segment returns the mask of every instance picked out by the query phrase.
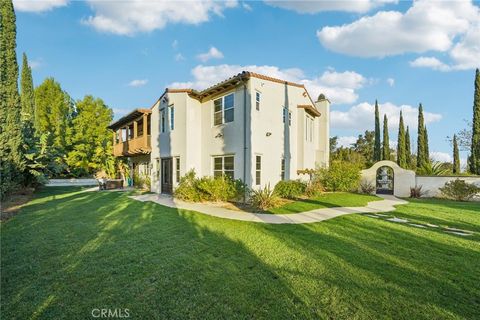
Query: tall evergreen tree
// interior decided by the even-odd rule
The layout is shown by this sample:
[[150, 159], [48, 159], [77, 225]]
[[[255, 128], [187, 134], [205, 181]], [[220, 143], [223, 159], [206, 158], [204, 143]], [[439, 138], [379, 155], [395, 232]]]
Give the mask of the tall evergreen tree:
[[73, 104], [70, 97], [53, 78], [46, 78], [42, 84], [35, 89], [35, 127], [36, 131], [39, 136], [45, 133], [51, 133], [50, 139], [51, 144], [61, 153], [66, 153], [70, 150], [71, 140], [71, 123], [73, 116]]
[[426, 164], [429, 165], [431, 164], [430, 161], [429, 145], [429, 141], [427, 128], [425, 124], [424, 128], [424, 132], [425, 140], [424, 152], [426, 157]]
[[411, 169], [413, 168], [413, 162], [411, 148], [411, 142], [410, 137], [409, 128], [408, 125], [405, 134], [405, 146], [406, 164], [406, 168]]
[[390, 160], [390, 151], [389, 140], [388, 123], [388, 119], [385, 113], [384, 117], [383, 128], [383, 137], [382, 160]]
[[379, 113], [379, 109], [377, 99], [375, 102], [375, 140], [373, 156], [373, 162], [375, 162], [380, 161], [382, 157], [381, 153], [380, 126]]
[[406, 151], [405, 130], [402, 111], [400, 111], [399, 130], [398, 134], [397, 147], [397, 162], [400, 167], [405, 168], [407, 167]]
[[426, 149], [425, 147], [426, 143], [425, 138], [425, 129], [423, 112], [423, 108], [422, 104], [419, 105], [418, 122], [418, 127], [417, 148], [417, 169], [421, 168], [427, 164], [427, 157], [425, 153]]
[[16, 19], [12, 0], [2, 0], [0, 3], [0, 61], [0, 158], [2, 162], [0, 172], [1, 177], [0, 194], [3, 196], [14, 185], [22, 182], [22, 173], [25, 166], [24, 157], [22, 151], [23, 140], [20, 122], [21, 107], [18, 89], [18, 66], [16, 56]]
[[453, 173], [455, 174], [459, 174], [460, 172], [460, 168], [459, 149], [458, 147], [456, 135], [454, 135], [453, 138]]
[[469, 159], [469, 171], [474, 174], [480, 175], [480, 72], [477, 67], [476, 72], [474, 86], [475, 87], [474, 92], [473, 115], [472, 128], [472, 134], [471, 147]]
[[27, 121], [33, 124], [35, 117], [34, 118], [35, 108], [34, 91], [32, 75], [30, 66], [29, 66], [27, 57], [25, 53], [23, 53], [23, 59], [21, 77], [21, 82], [20, 80], [21, 88], [21, 92], [22, 118], [21, 116], [22, 121]]

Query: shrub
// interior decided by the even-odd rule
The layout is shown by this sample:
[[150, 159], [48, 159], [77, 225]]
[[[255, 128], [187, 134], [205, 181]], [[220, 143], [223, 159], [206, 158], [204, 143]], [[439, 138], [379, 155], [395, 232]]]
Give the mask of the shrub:
[[272, 189], [271, 191], [270, 185], [263, 187], [257, 190], [252, 190], [251, 194], [250, 199], [251, 204], [255, 207], [262, 210], [267, 210], [275, 207], [280, 204], [278, 197]]
[[305, 195], [308, 197], [313, 197], [317, 196], [323, 192], [324, 190], [323, 184], [321, 183], [320, 179], [319, 179], [314, 176], [311, 180], [307, 185], [305, 191]]
[[196, 175], [194, 170], [191, 170], [186, 173], [186, 175], [180, 178], [180, 181], [177, 187], [174, 191], [174, 197], [186, 201], [196, 202], [201, 201], [201, 198], [197, 188], [198, 179], [196, 179]]
[[303, 182], [299, 180], [287, 180], [283, 181], [279, 181], [276, 185], [274, 189], [274, 191], [278, 196], [289, 199], [294, 199], [299, 197], [303, 195], [305, 192], [307, 185]]
[[335, 160], [337, 161], [332, 161], [329, 168], [321, 168], [316, 170], [315, 178], [319, 180], [327, 191], [354, 191], [358, 190], [359, 183], [360, 179], [360, 168], [357, 164], [349, 162]]
[[444, 187], [438, 188], [445, 197], [459, 201], [467, 201], [472, 199], [476, 194], [480, 192], [480, 188], [473, 184], [467, 183], [465, 180], [458, 179], [445, 183]]
[[373, 194], [376, 190], [376, 186], [370, 181], [363, 179], [360, 183], [360, 189], [361, 193], [366, 194]]
[[419, 186], [411, 187], [410, 190], [410, 197], [413, 198], [419, 198], [427, 194], [426, 193], [426, 192], [422, 190], [422, 186], [421, 185]]

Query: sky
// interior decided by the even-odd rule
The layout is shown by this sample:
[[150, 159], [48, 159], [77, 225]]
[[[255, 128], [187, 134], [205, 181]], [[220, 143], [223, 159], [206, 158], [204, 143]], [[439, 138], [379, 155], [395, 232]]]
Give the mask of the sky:
[[[338, 135], [341, 145], [350, 145], [360, 133], [374, 128], [374, 102], [378, 100], [381, 116], [388, 115], [391, 145], [395, 147], [400, 109], [411, 131], [412, 143], [416, 149], [416, 125], [419, 102], [423, 105], [429, 136], [431, 156], [438, 161], [452, 161], [452, 148], [446, 137], [464, 128], [472, 118], [475, 68], [480, 67], [480, 4], [476, 1], [405, 1], [387, 0], [311, 1], [192, 1], [90, 0], [82, 1], [60, 0], [13, 0], [17, 16], [17, 41], [18, 57], [25, 51], [31, 64], [35, 86], [48, 77], [54, 77], [75, 101], [89, 94], [102, 98], [118, 118], [135, 108], [150, 108], [167, 87], [187, 87], [202, 89], [245, 70], [304, 84], [313, 98], [324, 92], [331, 102], [331, 135]], [[468, 153], [462, 151], [461, 157], [464, 164]]]

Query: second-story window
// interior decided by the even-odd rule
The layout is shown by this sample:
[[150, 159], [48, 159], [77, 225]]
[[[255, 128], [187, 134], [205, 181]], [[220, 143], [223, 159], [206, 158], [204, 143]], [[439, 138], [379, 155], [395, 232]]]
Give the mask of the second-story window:
[[291, 125], [291, 121], [292, 115], [290, 111], [289, 112], [288, 108], [284, 107], [283, 110], [283, 123], [286, 123], [288, 121], [289, 126]]
[[282, 158], [281, 161], [281, 180], [285, 180], [285, 158]]
[[166, 130], [166, 118], [165, 109], [161, 109], [160, 111], [161, 123], [161, 131], [163, 134]]
[[174, 117], [175, 113], [174, 111], [174, 107], [172, 104], [169, 109], [170, 111], [169, 122], [170, 120], [170, 131], [174, 130]]
[[259, 111], [260, 109], [260, 104], [261, 96], [260, 92], [256, 92], [256, 110]]
[[234, 94], [232, 93], [221, 98], [214, 100], [214, 125], [218, 125], [234, 121]]

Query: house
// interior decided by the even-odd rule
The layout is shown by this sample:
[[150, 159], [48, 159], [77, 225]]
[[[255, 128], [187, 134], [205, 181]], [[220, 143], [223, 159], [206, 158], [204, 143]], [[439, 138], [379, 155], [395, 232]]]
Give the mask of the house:
[[170, 193], [179, 182], [181, 176], [192, 169], [200, 176], [215, 176], [224, 175], [244, 181], [251, 188], [262, 187], [269, 184], [272, 188], [279, 180], [305, 178], [299, 171], [329, 164], [329, 100], [322, 94], [314, 103], [303, 85], [245, 71], [202, 91], [190, 89], [167, 89], [150, 109], [136, 109], [109, 126], [114, 132], [114, 155], [128, 157], [135, 174], [150, 176], [152, 191]]

